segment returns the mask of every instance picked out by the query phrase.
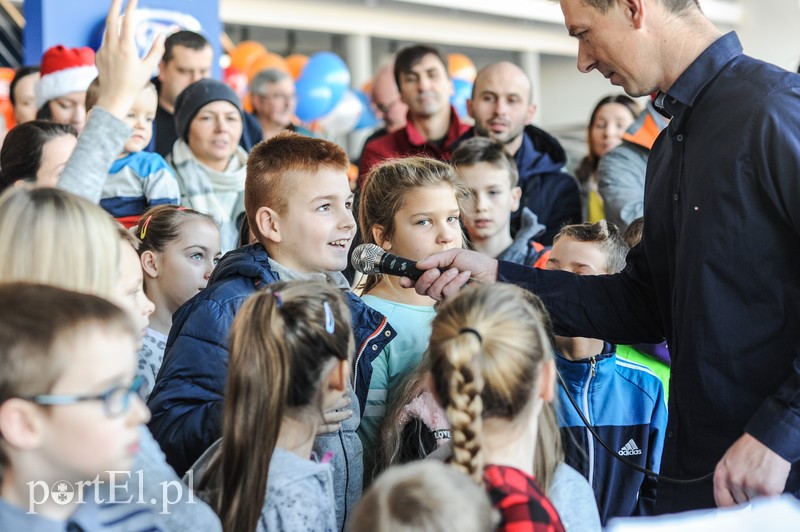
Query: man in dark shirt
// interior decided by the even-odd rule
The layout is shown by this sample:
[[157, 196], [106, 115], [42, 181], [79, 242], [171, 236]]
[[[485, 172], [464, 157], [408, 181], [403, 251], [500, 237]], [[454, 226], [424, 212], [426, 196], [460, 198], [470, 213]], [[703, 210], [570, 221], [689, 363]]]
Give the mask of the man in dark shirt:
[[158, 107], [154, 124], [153, 142], [154, 151], [165, 157], [170, 153], [177, 138], [173, 116], [175, 102], [179, 94], [190, 84], [201, 79], [210, 78], [213, 59], [213, 49], [203, 35], [185, 30], [171, 34], [165, 41], [165, 51], [159, 66], [159, 72], [157, 77], [159, 89]]
[[503, 281], [523, 285], [541, 297], [552, 313], [557, 334], [601, 338], [617, 343], [656, 342], [666, 336], [672, 355], [668, 425], [660, 473], [675, 478], [704, 480], [682, 485], [660, 480], [655, 510], [662, 513], [743, 503], [755, 497], [788, 492], [800, 496], [800, 210], [800, 76], [745, 56], [734, 32], [722, 36], [692, 0], [560, 0], [568, 31], [579, 40], [578, 68], [585, 73], [595, 69], [634, 97], [660, 91], [655, 104], [673, 118], [652, 147], [646, 176], [643, 241], [629, 252], [626, 269], [616, 275], [591, 277], [536, 270], [492, 260], [465, 250], [451, 250], [419, 262], [417, 267], [428, 270], [417, 283], [417, 291], [439, 299], [453, 295], [470, 278], [483, 282]]

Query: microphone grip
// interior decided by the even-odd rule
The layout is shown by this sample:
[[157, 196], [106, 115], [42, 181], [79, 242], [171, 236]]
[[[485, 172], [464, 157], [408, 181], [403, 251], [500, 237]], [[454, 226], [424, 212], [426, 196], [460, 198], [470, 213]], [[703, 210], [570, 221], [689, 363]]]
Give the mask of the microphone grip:
[[419, 270], [416, 266], [416, 262], [411, 260], [396, 256], [385, 252], [380, 259], [380, 271], [381, 273], [407, 277], [415, 281], [419, 279], [425, 271]]

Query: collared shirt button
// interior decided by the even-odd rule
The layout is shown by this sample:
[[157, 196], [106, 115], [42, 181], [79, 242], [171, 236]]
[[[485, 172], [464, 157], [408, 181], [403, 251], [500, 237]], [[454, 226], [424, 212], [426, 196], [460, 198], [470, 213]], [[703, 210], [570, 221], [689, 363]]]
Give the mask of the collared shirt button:
[[671, 98], [670, 101], [671, 104], [676, 104], [677, 102], [678, 101], [674, 98]]
[[391, 331], [388, 330], [384, 332], [384, 334], [386, 337], [390, 337], [391, 335]]
[[673, 200], [676, 201], [678, 201], [679, 196], [676, 192], [673, 196]]
[[684, 136], [682, 133], [678, 133], [676, 136], [676, 140], [679, 142], [683, 142], [684, 138]]
[[668, 439], [672, 439], [674, 436], [674, 432], [672, 430], [668, 430], [667, 433], [667, 437]]
[[372, 346], [372, 350], [375, 351], [377, 351], [378, 347], [376, 344], [373, 344]]

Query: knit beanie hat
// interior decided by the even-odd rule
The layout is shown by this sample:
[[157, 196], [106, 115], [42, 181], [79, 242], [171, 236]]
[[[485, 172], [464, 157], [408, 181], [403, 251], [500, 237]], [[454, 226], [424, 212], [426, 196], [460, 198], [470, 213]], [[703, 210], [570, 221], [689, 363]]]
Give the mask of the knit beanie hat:
[[189, 125], [203, 106], [215, 101], [227, 101], [234, 105], [242, 116], [243, 114], [241, 103], [233, 89], [223, 82], [211, 79], [202, 79], [191, 84], [179, 94], [176, 100], [174, 117], [176, 132], [178, 136], [188, 143]]
[[40, 77], [35, 88], [37, 109], [42, 107], [46, 102], [73, 92], [79, 92], [86, 91], [92, 81], [99, 75], [95, 63], [95, 53], [90, 47], [68, 48], [61, 45], [57, 45], [48, 49], [42, 56], [40, 71]]

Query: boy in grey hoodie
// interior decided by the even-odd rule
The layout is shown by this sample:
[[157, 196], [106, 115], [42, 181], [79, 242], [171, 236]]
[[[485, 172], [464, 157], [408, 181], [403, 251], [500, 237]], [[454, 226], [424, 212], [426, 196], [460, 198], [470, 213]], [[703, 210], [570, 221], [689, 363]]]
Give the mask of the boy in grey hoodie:
[[536, 240], [545, 234], [546, 228], [538, 220], [536, 214], [526, 207], [522, 207], [520, 215], [520, 228], [512, 238], [511, 215], [520, 208], [521, 189], [518, 185], [519, 175], [514, 158], [507, 153], [503, 144], [486, 137], [474, 137], [462, 142], [452, 155], [452, 162], [459, 176], [471, 191], [473, 199], [473, 209], [465, 211], [463, 220], [471, 242], [473, 249], [491, 257], [532, 267], [544, 267], [550, 250]]

